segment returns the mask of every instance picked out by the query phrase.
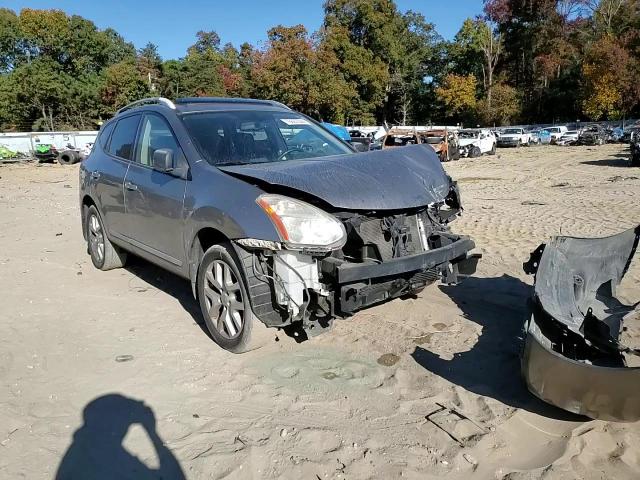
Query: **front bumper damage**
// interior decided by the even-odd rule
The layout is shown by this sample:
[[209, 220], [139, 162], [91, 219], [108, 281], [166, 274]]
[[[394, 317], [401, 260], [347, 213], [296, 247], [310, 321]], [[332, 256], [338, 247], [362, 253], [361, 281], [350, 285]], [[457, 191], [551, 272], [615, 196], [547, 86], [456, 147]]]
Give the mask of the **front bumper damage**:
[[626, 305], [616, 298], [616, 289], [629, 267], [638, 245], [640, 230], [640, 226], [607, 238], [587, 239], [558, 236], [535, 250], [524, 267], [526, 273], [535, 275], [534, 293], [530, 302], [532, 315], [525, 325], [526, 337], [522, 359], [522, 371], [529, 390], [543, 400], [571, 412], [599, 419], [630, 422], [640, 419], [640, 374], [639, 349], [625, 344], [628, 328], [635, 323], [640, 323], [640, 304]]
[[450, 194], [444, 201], [400, 212], [352, 211], [333, 212], [343, 224], [347, 235], [345, 245], [332, 251], [286, 250], [283, 244], [275, 247], [242, 239], [236, 240], [236, 248], [242, 248], [246, 253], [240, 257], [252, 259], [245, 261], [245, 274], [249, 281], [249, 294], [254, 312], [267, 326], [282, 327], [294, 324], [300, 326], [308, 336], [314, 336], [330, 327], [335, 318], [347, 317], [359, 310], [391, 299], [414, 293], [439, 280], [448, 284], [454, 284], [475, 272], [480, 255], [469, 253], [476, 246], [469, 237], [453, 234], [448, 227], [448, 222], [455, 218], [461, 209], [457, 187], [452, 183]]

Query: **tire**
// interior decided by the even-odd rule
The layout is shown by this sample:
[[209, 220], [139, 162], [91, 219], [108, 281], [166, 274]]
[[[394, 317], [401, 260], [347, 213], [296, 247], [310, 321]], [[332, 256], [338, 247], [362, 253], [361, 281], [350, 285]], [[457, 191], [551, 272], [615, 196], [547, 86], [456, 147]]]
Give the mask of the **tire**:
[[71, 165], [77, 163], [79, 159], [78, 153], [72, 150], [68, 150], [59, 154], [57, 159], [59, 164], [64, 165]]
[[480, 149], [478, 146], [474, 146], [471, 150], [469, 155], [471, 158], [475, 158], [481, 156], [481, 154], [482, 154]]
[[90, 254], [93, 265], [98, 269], [105, 271], [123, 267], [127, 259], [127, 253], [111, 243], [105, 231], [103, 221], [98, 211], [95, 206], [90, 206], [87, 212], [85, 227], [88, 247], [88, 253]]
[[242, 353], [259, 348], [266, 344], [270, 336], [267, 327], [253, 314], [249, 300], [245, 278], [238, 268], [240, 262], [235, 251], [229, 244], [219, 244], [211, 247], [205, 252], [200, 263], [196, 280], [197, 295], [202, 315], [208, 330], [213, 340], [222, 348], [234, 353]]
[[516, 145], [516, 148], [520, 148], [522, 144], [520, 140], [519, 139]]
[[496, 153], [497, 148], [496, 143], [493, 143], [492, 148], [489, 153], [491, 155], [495, 155]]

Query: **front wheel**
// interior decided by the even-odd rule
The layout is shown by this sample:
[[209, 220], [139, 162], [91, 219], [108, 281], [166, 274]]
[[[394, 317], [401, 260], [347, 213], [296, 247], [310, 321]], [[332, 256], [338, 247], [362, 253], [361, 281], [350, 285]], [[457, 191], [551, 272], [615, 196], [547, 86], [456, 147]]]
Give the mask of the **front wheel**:
[[259, 348], [265, 344], [268, 338], [267, 328], [252, 312], [243, 275], [239, 271], [235, 253], [229, 244], [211, 246], [204, 254], [198, 270], [197, 281], [198, 300], [205, 323], [214, 341], [221, 347], [234, 353], [241, 353]]
[[469, 157], [473, 158], [481, 156], [481, 149], [477, 146], [475, 146], [471, 149]]
[[496, 143], [493, 143], [492, 147], [489, 153], [491, 155], [495, 155], [496, 153]]

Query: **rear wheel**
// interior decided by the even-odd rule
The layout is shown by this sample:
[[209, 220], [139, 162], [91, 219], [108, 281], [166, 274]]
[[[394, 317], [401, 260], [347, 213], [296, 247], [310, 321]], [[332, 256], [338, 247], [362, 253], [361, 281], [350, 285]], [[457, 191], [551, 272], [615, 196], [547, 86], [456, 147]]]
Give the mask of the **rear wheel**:
[[235, 253], [229, 244], [211, 246], [204, 254], [198, 270], [197, 281], [198, 300], [205, 323], [214, 341], [221, 347], [234, 353], [241, 353], [261, 347], [266, 343], [269, 337], [268, 329], [252, 312], [244, 278], [238, 268], [238, 263]]
[[122, 267], [126, 264], [127, 253], [111, 243], [106, 234], [103, 222], [95, 206], [90, 206], [87, 212], [85, 229], [87, 238], [88, 249], [93, 265], [97, 268], [104, 271]]

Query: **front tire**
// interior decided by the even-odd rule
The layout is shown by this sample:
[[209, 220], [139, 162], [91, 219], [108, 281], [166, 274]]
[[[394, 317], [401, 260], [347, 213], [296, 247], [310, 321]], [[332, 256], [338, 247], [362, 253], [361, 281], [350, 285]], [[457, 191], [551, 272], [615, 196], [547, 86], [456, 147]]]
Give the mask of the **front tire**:
[[492, 148], [489, 153], [491, 155], [495, 155], [496, 153], [496, 143], [493, 143]]
[[88, 246], [88, 250], [93, 264], [96, 268], [105, 271], [123, 267], [127, 259], [127, 253], [111, 243], [107, 236], [104, 228], [104, 224], [98, 211], [95, 206], [90, 206], [87, 212], [85, 228]]
[[242, 353], [262, 347], [268, 340], [268, 329], [253, 313], [251, 307], [244, 277], [239, 270], [237, 257], [231, 246], [227, 244], [211, 246], [204, 254], [199, 267], [197, 277], [197, 288], [198, 300], [205, 323], [214, 341], [221, 347], [233, 353]]
[[469, 155], [471, 158], [475, 158], [481, 156], [481, 154], [482, 154], [480, 149], [478, 146], [474, 146], [471, 150]]

